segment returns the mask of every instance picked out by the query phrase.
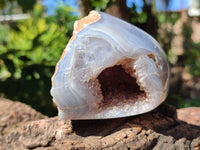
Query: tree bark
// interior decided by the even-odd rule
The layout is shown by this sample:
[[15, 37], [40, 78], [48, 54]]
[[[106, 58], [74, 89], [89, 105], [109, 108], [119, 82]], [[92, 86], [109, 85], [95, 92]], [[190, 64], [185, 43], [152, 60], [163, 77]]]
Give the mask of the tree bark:
[[[187, 149], [193, 149], [198, 150], [200, 147], [200, 126], [194, 124], [192, 125], [177, 119], [176, 109], [174, 107], [167, 105], [162, 105], [153, 111], [148, 113], [135, 116], [116, 119], [98, 120], [91, 120], [67, 121], [61, 120], [57, 117], [47, 118], [24, 104], [3, 99], [0, 99], [0, 125], [1, 129], [0, 140], [0, 149], [3, 150], [22, 150], [26, 149], [49, 150], [57, 149], [61, 150], [70, 149], [134, 149], [145, 150], [152, 149], [157, 150], [164, 149], [162, 150]], [[198, 109], [197, 113], [199, 113], [199, 107]], [[6, 108], [8, 109], [1, 109]]]

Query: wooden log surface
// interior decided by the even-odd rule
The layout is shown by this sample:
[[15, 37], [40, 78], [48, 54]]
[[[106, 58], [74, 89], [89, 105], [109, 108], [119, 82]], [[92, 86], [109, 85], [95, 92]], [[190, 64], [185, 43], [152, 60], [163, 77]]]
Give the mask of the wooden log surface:
[[62, 120], [57, 117], [49, 118], [37, 112], [28, 106], [19, 102], [15, 102], [6, 99], [0, 98], [0, 150], [24, 150], [28, 149], [43, 150], [54, 150], [77, 149], [132, 149], [146, 150], [150, 149], [159, 150], [161, 149], [166, 150], [185, 150], [189, 149], [200, 150], [200, 126], [199, 124], [200, 118], [196, 117], [200, 115], [200, 108], [191, 108], [189, 112], [193, 111], [192, 115], [185, 117], [184, 112], [188, 114], [188, 109], [181, 109], [177, 110], [172, 106], [163, 104], [153, 111], [145, 114], [135, 116], [116, 119], [98, 120], [94, 120], [66, 121]]

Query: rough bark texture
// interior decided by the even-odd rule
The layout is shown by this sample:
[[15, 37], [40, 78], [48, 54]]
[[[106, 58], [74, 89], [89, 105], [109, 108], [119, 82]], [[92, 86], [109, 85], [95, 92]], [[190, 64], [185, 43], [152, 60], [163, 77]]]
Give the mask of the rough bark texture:
[[177, 114], [178, 118], [190, 124], [191, 124], [195, 125], [200, 126], [200, 108], [198, 107], [188, 107], [190, 108], [185, 108], [179, 109], [177, 110]]
[[[161, 105], [154, 111], [141, 115], [117, 119], [101, 120], [64, 121], [59, 119], [58, 117], [48, 118], [42, 115], [24, 104], [3, 99], [0, 99], [0, 149], [5, 150], [17, 149], [21, 150], [28, 149], [33, 149], [37, 150], [44, 149], [48, 150], [81, 149], [133, 149], [146, 150], [150, 149], [159, 150], [161, 149], [166, 150], [175, 150], [193, 149], [197, 150], [200, 149], [200, 128], [199, 124], [195, 124], [200, 119], [196, 118], [192, 125], [177, 119], [176, 109], [174, 107], [167, 105]], [[178, 112], [178, 116], [186, 121], [188, 120], [182, 117], [185, 111], [181, 109]], [[195, 108], [196, 115], [199, 116], [199, 108]], [[190, 117], [189, 122], [193, 119]]]
[[32, 121], [47, 118], [47, 117], [38, 112], [26, 105], [19, 102], [16, 102], [9, 100], [1, 98], [0, 99], [0, 137], [13, 132], [14, 131], [18, 129], [16, 128], [21, 128], [24, 124], [30, 121]]

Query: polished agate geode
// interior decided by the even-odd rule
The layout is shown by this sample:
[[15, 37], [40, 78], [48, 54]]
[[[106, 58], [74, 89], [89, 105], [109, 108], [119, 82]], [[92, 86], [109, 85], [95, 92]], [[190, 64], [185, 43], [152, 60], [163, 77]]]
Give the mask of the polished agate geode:
[[73, 34], [62, 55], [56, 67], [55, 72], [52, 78], [52, 85], [51, 94], [58, 108], [60, 117], [66, 119], [78, 120], [79, 119], [97, 119], [116, 118], [141, 114], [152, 110], [162, 103], [165, 99], [168, 91], [169, 83], [169, 74], [170, 70], [166, 55], [156, 40], [148, 34], [135, 26], [117, 18], [102, 12], [93, 11], [92, 10], [88, 16], [75, 22]]

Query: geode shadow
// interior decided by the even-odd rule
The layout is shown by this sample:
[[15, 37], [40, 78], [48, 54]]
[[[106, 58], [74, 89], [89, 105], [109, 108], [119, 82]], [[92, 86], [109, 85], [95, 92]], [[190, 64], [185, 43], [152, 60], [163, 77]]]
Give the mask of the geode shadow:
[[152, 130], [158, 133], [165, 135], [175, 137], [173, 138], [177, 140], [184, 137], [188, 140], [192, 140], [196, 138], [200, 135], [200, 126], [191, 125], [177, 119], [177, 115], [175, 107], [168, 105], [163, 104], [159, 106], [159, 107], [152, 111], [147, 113], [135, 116], [128, 117], [115, 119], [92, 120], [72, 120], [72, 124], [73, 130], [76, 134], [83, 137], [92, 136], [105, 136], [111, 134], [120, 130], [124, 128], [129, 128], [140, 127], [145, 130]]

